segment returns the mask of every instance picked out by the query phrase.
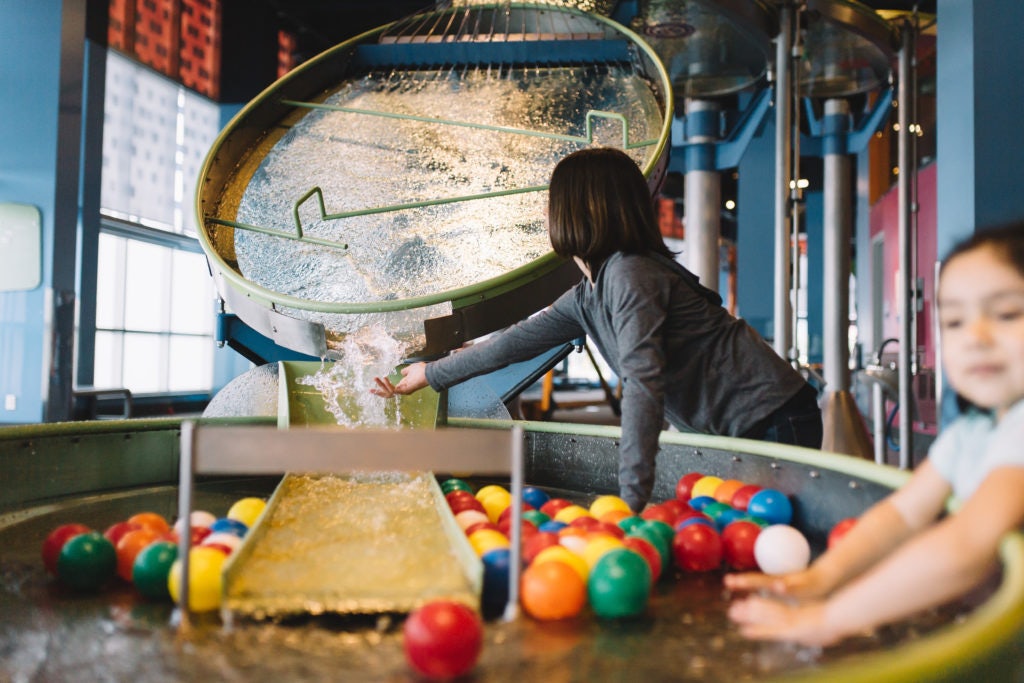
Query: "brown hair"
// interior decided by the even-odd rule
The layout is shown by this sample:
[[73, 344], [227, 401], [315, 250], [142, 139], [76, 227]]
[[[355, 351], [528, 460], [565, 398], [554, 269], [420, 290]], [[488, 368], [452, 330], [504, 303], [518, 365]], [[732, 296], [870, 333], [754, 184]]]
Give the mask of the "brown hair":
[[990, 247], [1022, 276], [1024, 276], [1024, 223], [1016, 223], [988, 229], [980, 229], [971, 236], [959, 243], [950, 251], [942, 262], [940, 269], [940, 277], [947, 264], [956, 257], [979, 248]]
[[618, 251], [635, 254], [654, 253], [673, 258], [673, 254], [664, 243], [655, 218], [652, 197], [645, 178], [636, 163], [622, 151], [614, 148], [588, 148], [569, 154], [556, 165], [550, 180], [548, 214], [549, 234], [554, 252], [565, 258], [579, 257], [586, 263], [595, 277], [606, 259]]

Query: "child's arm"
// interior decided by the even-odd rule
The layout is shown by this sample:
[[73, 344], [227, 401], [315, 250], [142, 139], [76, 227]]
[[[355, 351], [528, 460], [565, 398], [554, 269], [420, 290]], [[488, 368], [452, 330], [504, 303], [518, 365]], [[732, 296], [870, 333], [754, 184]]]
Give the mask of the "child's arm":
[[902, 487], [869, 509], [834, 547], [821, 556], [806, 570], [782, 576], [772, 576], [756, 573], [733, 574], [725, 577], [725, 587], [734, 590], [766, 590], [782, 595], [800, 598], [820, 598], [859, 575], [939, 515], [951, 490], [948, 486], [927, 460]]
[[990, 473], [972, 496], [957, 513], [914, 537], [871, 570], [838, 591], [825, 602], [793, 607], [770, 600], [754, 598], [733, 605], [729, 615], [741, 624], [743, 635], [758, 639], [795, 640], [809, 644], [826, 645], [853, 634], [912, 615], [926, 608], [945, 603], [978, 585], [994, 569], [1000, 538], [1024, 522], [1024, 496], [1019, 495], [1024, 483], [1024, 467], [1001, 467]]

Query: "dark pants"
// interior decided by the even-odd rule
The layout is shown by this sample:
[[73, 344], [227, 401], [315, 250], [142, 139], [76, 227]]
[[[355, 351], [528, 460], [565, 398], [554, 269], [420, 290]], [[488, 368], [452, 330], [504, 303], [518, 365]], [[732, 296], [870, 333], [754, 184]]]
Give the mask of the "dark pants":
[[806, 385], [778, 409], [749, 430], [743, 437], [820, 449], [823, 436], [823, 424], [821, 411], [817, 403], [816, 391], [810, 385]]

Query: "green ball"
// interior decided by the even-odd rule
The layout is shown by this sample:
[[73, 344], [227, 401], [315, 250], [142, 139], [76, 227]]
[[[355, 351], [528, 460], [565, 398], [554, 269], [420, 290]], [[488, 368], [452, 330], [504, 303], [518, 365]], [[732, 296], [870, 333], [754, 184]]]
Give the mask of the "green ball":
[[524, 520], [529, 521], [538, 527], [545, 522], [550, 521], [550, 516], [538, 510], [525, 510], [522, 514]]
[[664, 535], [657, 528], [645, 524], [637, 526], [626, 534], [638, 537], [648, 541], [653, 545], [658, 552], [662, 563], [663, 573], [667, 572], [669, 567], [671, 567], [673, 558], [671, 541], [666, 539]]
[[61, 550], [57, 560], [57, 575], [63, 583], [77, 590], [86, 591], [96, 590], [111, 579], [115, 573], [117, 561], [116, 552], [112, 543], [99, 532], [93, 531], [76, 536], [67, 541]]
[[136, 557], [133, 565], [132, 580], [137, 590], [145, 597], [156, 600], [169, 600], [168, 579], [170, 569], [178, 554], [178, 545], [169, 541], [156, 541], [143, 549]]
[[660, 520], [645, 520], [642, 524], [642, 528], [649, 528], [663, 538], [670, 548], [675, 532], [672, 526], [665, 522]]
[[450, 478], [441, 483], [441, 489], [444, 494], [450, 493], [455, 490], [463, 490], [472, 493], [473, 491], [472, 487], [465, 481], [457, 478]]
[[625, 517], [617, 522], [617, 525], [627, 534], [631, 533], [631, 531], [645, 522], [643, 518], [634, 515], [634, 516]]
[[651, 585], [651, 574], [649, 565], [639, 553], [623, 548], [609, 551], [598, 560], [591, 571], [588, 582], [588, 597], [593, 610], [600, 618], [620, 618], [637, 616], [645, 610], [649, 598]]
[[705, 506], [702, 510], [703, 514], [709, 517], [713, 520], [717, 521], [718, 518], [724, 511], [734, 509], [728, 504], [716, 501]]
[[746, 515], [738, 519], [745, 521], [749, 521], [757, 525], [762, 528], [764, 528], [771, 525], [771, 523], [764, 519], [759, 517], [748, 515]]

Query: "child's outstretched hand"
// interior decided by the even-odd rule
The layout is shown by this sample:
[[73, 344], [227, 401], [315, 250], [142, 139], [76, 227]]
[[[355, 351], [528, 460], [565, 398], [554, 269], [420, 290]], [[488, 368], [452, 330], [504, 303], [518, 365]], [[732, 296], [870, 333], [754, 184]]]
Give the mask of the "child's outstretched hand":
[[406, 395], [428, 386], [425, 374], [426, 363], [418, 362], [402, 368], [401, 373], [404, 378], [394, 385], [388, 377], [374, 377], [375, 386], [370, 389], [371, 393], [386, 398], [390, 398], [396, 395]]
[[832, 587], [823, 580], [819, 573], [810, 568], [784, 575], [769, 575], [757, 572], [730, 574], [724, 575], [723, 582], [727, 589], [737, 591], [753, 592], [766, 591], [779, 596], [803, 599], [816, 598], [822, 598], [830, 592]]
[[837, 632], [826, 623], [825, 614], [825, 603], [819, 601], [797, 604], [789, 604], [776, 599], [751, 596], [734, 602], [729, 608], [728, 615], [739, 627], [740, 633], [745, 637], [756, 640], [769, 640], [794, 642], [808, 646], [827, 646], [839, 640], [842, 634]]

